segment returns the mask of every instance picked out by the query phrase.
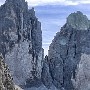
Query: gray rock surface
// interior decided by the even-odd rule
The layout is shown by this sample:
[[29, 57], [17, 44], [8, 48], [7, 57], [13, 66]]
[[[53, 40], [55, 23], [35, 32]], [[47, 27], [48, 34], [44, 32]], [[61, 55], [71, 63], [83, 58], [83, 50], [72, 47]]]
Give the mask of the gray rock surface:
[[39, 87], [34, 87], [24, 89], [26, 90], [58, 90], [53, 84], [49, 89], [44, 86], [46, 85], [42, 85]]
[[75, 29], [80, 30], [86, 30], [90, 27], [90, 23], [86, 15], [83, 15], [83, 13], [79, 11], [75, 12], [77, 13], [72, 13], [68, 16], [67, 21], [68, 25]]
[[78, 65], [77, 66], [76, 72], [75, 79], [72, 79], [74, 85], [76, 90], [89, 90], [90, 88], [90, 53], [89, 55], [87, 54], [82, 53], [81, 55], [81, 59]]
[[33, 82], [33, 79], [35, 82], [40, 81], [41, 77], [42, 67], [41, 65], [43, 57], [42, 42], [42, 37], [41, 24], [38, 20], [38, 19], [35, 15], [35, 13], [34, 8], [30, 9], [29, 11], [28, 7], [27, 2], [24, 1], [26, 0], [6, 0], [5, 4], [0, 7], [0, 51], [3, 55], [5, 59], [5, 61], [8, 65], [10, 69], [11, 73], [13, 77], [14, 82], [18, 85], [28, 85]]
[[42, 81], [45, 86], [46, 86], [49, 90], [51, 86], [52, 87], [53, 83], [52, 85], [52, 78], [49, 72], [49, 67], [48, 56], [45, 56], [45, 58], [43, 62], [42, 75], [41, 73], [42, 77]]
[[15, 88], [12, 77], [11, 76], [8, 66], [6, 65], [2, 56], [1, 54], [0, 56], [0, 90], [15, 90]]
[[[66, 90], [74, 90], [74, 86], [72, 80], [75, 79], [76, 79], [76, 72], [77, 66], [79, 63], [81, 59], [81, 55], [82, 53], [86, 54], [90, 54], [90, 31], [88, 21], [89, 21], [86, 16], [84, 16], [81, 12], [77, 11], [79, 12], [70, 14], [65, 25], [61, 28], [61, 31], [57, 33], [49, 48], [48, 58], [49, 68], [49, 72], [52, 78], [53, 82], [54, 85], [59, 89], [64, 88]], [[78, 21], [79, 19], [80, 21], [80, 22]], [[77, 26], [74, 25], [78, 24], [77, 25]], [[75, 23], [74, 21], [75, 19]], [[80, 90], [79, 88], [78, 90]]]
[[[87, 86], [87, 90], [90, 88], [89, 73], [88, 74], [89, 70], [88, 64], [89, 66], [90, 44], [90, 23], [87, 17], [84, 15], [79, 11], [75, 13], [73, 13], [68, 16], [66, 24], [62, 27], [60, 32], [57, 33], [49, 48], [49, 50], [48, 57], [47, 55], [43, 61], [44, 52], [42, 48], [42, 38], [41, 23], [37, 20], [39, 19], [35, 16], [35, 12], [33, 8], [29, 10], [28, 7], [27, 2], [24, 1], [26, 0], [6, 0], [5, 4], [0, 7], [0, 51], [3, 55], [5, 59], [4, 61], [7, 63], [10, 69], [13, 79], [16, 84], [20, 85], [27, 90], [78, 90], [86, 90], [83, 88], [86, 88]], [[2, 79], [0, 82], [0, 87], [4, 88], [4, 87], [1, 83], [2, 83]], [[83, 80], [85, 83], [85, 87], [84, 86]], [[0, 76], [2, 74], [2, 70], [1, 72]], [[10, 78], [11, 82], [12, 84], [12, 80]], [[12, 89], [10, 90], [13, 90], [13, 86]]]

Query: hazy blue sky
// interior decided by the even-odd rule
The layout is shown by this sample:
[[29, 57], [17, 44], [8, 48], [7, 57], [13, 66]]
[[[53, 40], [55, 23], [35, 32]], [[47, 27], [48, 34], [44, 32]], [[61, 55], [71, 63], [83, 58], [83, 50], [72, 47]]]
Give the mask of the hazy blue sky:
[[[59, 32], [61, 27], [65, 24], [67, 16], [71, 13], [78, 11], [79, 11], [83, 12], [90, 20], [90, 0], [25, 0], [28, 1], [29, 7], [33, 7], [31, 6], [35, 7], [36, 15], [41, 23], [42, 25], [42, 30], [43, 34], [42, 32], [43, 40], [43, 47], [45, 50], [45, 55], [47, 54], [49, 46], [53, 39], [56, 34], [56, 32]], [[0, 4], [3, 4], [5, 0], [0, 0]]]

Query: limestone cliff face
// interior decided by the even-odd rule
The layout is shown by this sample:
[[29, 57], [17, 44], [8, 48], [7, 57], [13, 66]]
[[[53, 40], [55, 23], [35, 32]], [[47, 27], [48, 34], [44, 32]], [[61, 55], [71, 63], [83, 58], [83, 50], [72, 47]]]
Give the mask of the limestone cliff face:
[[90, 88], [90, 53], [89, 55], [84, 53], [81, 54], [81, 59], [78, 65], [77, 66], [76, 72], [75, 79], [71, 79], [73, 80], [73, 85], [74, 83], [75, 90], [89, 90]]
[[41, 77], [41, 70], [42, 72], [41, 62], [43, 57], [42, 42], [42, 37], [41, 24], [38, 20], [38, 19], [35, 15], [35, 13], [34, 8], [30, 9], [28, 9], [27, 1], [26, 3], [25, 0], [6, 0], [5, 4], [0, 7], [0, 51], [3, 55], [5, 59], [5, 61], [8, 65], [10, 69], [11, 73], [15, 83], [19, 84], [17, 85], [22, 85], [27, 84], [26, 82], [30, 80], [39, 80]]
[[5, 63], [3, 58], [1, 54], [0, 57], [0, 90], [15, 90], [15, 88], [11, 75], [8, 67]]
[[[74, 90], [74, 86], [73, 83], [75, 82], [72, 82], [76, 79], [77, 75], [76, 77], [77, 73], [76, 74], [77, 66], [81, 60], [82, 63], [82, 61], [81, 56], [82, 58], [82, 53], [87, 54], [85, 55], [90, 54], [90, 34], [89, 21], [86, 16], [82, 14], [82, 13], [78, 11], [78, 12], [70, 14], [68, 18], [67, 16], [67, 21], [65, 25], [61, 28], [61, 31], [57, 33], [49, 48], [48, 58], [48, 62], [49, 72], [51, 76], [52, 80], [51, 81], [58, 89], [65, 90]], [[76, 81], [76, 83], [81, 83], [78, 81]], [[83, 89], [77, 89], [80, 90], [85, 90]], [[47, 77], [49, 76], [44, 76]], [[44, 82], [45, 84], [45, 79]], [[79, 86], [80, 88], [80, 85]]]
[[19, 87], [20, 86], [15, 85], [15, 82], [14, 84], [13, 79], [10, 72], [8, 65], [4, 62], [4, 59], [1, 53], [0, 56], [0, 90], [24, 90]]

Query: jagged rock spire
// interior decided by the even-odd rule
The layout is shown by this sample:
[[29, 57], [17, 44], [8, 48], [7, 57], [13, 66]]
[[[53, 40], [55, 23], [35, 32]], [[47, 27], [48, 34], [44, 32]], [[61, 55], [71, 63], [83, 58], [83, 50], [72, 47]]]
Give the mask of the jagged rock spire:
[[[62, 90], [61, 88], [64, 88], [66, 90], [88, 90], [90, 89], [88, 86], [90, 85], [89, 82], [90, 82], [89, 77], [90, 76], [85, 76], [90, 74], [88, 73], [86, 74], [87, 69], [86, 71], [87, 62], [89, 66], [89, 59], [88, 59], [90, 56], [90, 35], [89, 22], [88, 18], [79, 11], [75, 12], [77, 13], [72, 13], [68, 16], [66, 24], [62, 27], [60, 32], [57, 34], [49, 47], [48, 59], [49, 63], [49, 72], [53, 80], [53, 84], [58, 88], [61, 90]], [[82, 66], [84, 67], [80, 67], [78, 73], [76, 73], [77, 66], [79, 63], [80, 62], [80, 66], [84, 65]], [[74, 86], [79, 89], [74, 89], [73, 85]], [[83, 54], [85, 56], [82, 56], [82, 52]], [[45, 71], [46, 70], [42, 71], [45, 72]], [[81, 70], [83, 69], [84, 71]], [[85, 59], [86, 57], [86, 61]], [[83, 61], [83, 63], [81, 62]], [[87, 79], [88, 81], [86, 81]], [[89, 89], [87, 89], [88, 87]], [[76, 84], [78, 85], [75, 85]]]
[[79, 30], [87, 30], [89, 27], [90, 23], [86, 15], [83, 15], [83, 13], [79, 11], [78, 10], [75, 14], [75, 12], [70, 14], [67, 18], [67, 24], [73, 28]]
[[[30, 11], [28, 8], [27, 2], [24, 1], [26, 0], [6, 0], [5, 4], [0, 8], [0, 31], [3, 31], [1, 32], [0, 33], [0, 51], [4, 56], [5, 57], [5, 61], [8, 65], [10, 69], [14, 82], [18, 84], [16, 85], [28, 85], [27, 80], [32, 78], [32, 80], [36, 80], [35, 78], [39, 79], [38, 80], [38, 82], [41, 78], [41, 74], [42, 68], [41, 63], [43, 51], [42, 53], [42, 38], [41, 23], [37, 20], [39, 19], [35, 16], [35, 12], [33, 7]], [[12, 58], [13, 56], [13, 60]], [[19, 76], [19, 80], [18, 78]]]
[[10, 4], [16, 5], [15, 6], [20, 8], [23, 9], [28, 8], [27, 2], [24, 0], [6, 0], [5, 3]]

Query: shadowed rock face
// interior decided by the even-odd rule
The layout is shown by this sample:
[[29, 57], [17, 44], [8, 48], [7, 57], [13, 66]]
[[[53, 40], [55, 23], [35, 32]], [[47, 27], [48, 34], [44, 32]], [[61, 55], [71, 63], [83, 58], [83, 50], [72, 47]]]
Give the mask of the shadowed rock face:
[[45, 56], [45, 58], [43, 62], [42, 75], [42, 81], [44, 85], [48, 88], [50, 88], [53, 84], [52, 85], [52, 80], [51, 76], [49, 72], [49, 65], [48, 60], [48, 56]]
[[[61, 28], [61, 31], [57, 33], [49, 48], [48, 58], [48, 62], [49, 72], [52, 79], [53, 80], [51, 80], [56, 87], [62, 90], [74, 90], [74, 87], [72, 81], [74, 79], [76, 79], [76, 72], [77, 66], [79, 63], [81, 59], [81, 53], [88, 54], [90, 54], [90, 36], [89, 21], [86, 16], [81, 13], [82, 12], [76, 12], [78, 13], [74, 13], [70, 14], [65, 25]], [[74, 21], [75, 19], [75, 23]], [[77, 23], [77, 27], [76, 25]], [[87, 26], [87, 30], [86, 28]], [[47, 75], [49, 75], [48, 73]]]
[[42, 46], [42, 37], [41, 24], [38, 20], [38, 19], [35, 15], [35, 13], [34, 8], [33, 8], [29, 10], [28, 7], [27, 2], [24, 1], [26, 0], [6, 0], [5, 4], [0, 7], [0, 52], [4, 55], [5, 61], [8, 65], [10, 69], [12, 75], [15, 83], [17, 83], [17, 85], [22, 85], [26, 84], [27, 80], [34, 80], [35, 77], [37, 81], [38, 80], [41, 78], [41, 72], [42, 70], [41, 63], [43, 55]]

